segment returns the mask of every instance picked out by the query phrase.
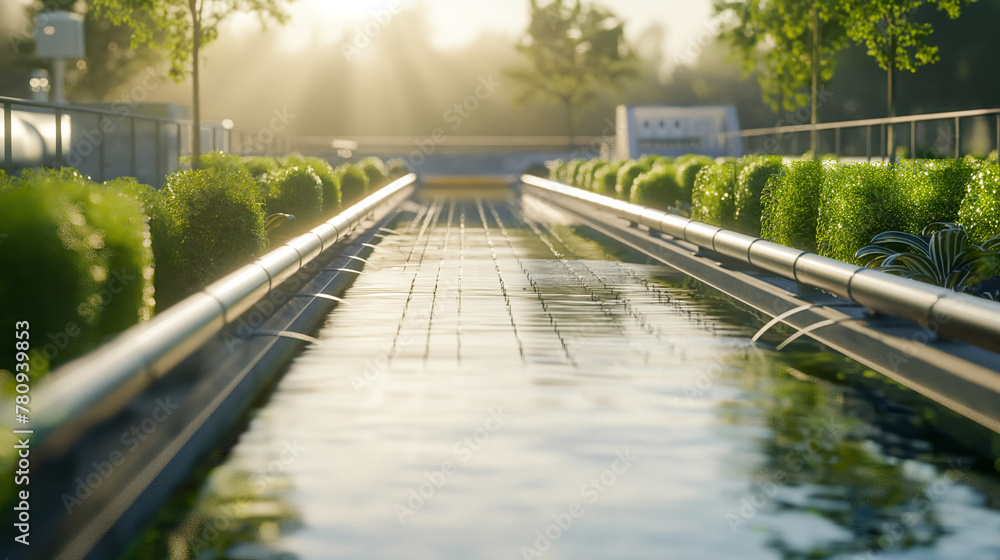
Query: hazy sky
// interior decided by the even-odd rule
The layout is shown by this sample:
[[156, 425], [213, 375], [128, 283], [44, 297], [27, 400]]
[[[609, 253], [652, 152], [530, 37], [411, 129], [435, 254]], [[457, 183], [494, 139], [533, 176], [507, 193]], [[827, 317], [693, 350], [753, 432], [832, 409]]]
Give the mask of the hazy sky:
[[[289, 49], [293, 51], [308, 44], [340, 42], [344, 37], [345, 26], [351, 34], [353, 27], [368, 24], [393, 4], [404, 7], [424, 6], [432, 31], [431, 44], [443, 48], [461, 47], [485, 31], [499, 33], [515, 38], [523, 32], [528, 20], [528, 0], [294, 0], [290, 6], [292, 20], [282, 31]], [[677, 56], [697, 48], [699, 42], [703, 44], [712, 36], [711, 15], [712, 0], [597, 0], [597, 3], [609, 8], [626, 21], [626, 32], [631, 39], [654, 24], [662, 25], [667, 31], [665, 50]], [[236, 27], [256, 28], [258, 24], [255, 17], [247, 16], [235, 22]], [[0, 0], [0, 4], [9, 7], [27, 4], [31, 0], [17, 0], [13, 3]], [[13, 24], [14, 17], [4, 17], [8, 25]]]
[[[498, 32], [515, 38], [525, 29], [528, 18], [528, 0], [298, 0], [291, 5], [293, 20], [284, 31], [289, 49], [293, 50], [307, 43], [311, 38], [334, 42], [342, 40], [344, 27], [362, 26], [377, 19], [379, 12], [385, 12], [392, 3], [406, 7], [421, 4], [425, 7], [432, 30], [432, 44], [442, 48], [460, 47], [485, 31]], [[711, 0], [614, 0], [600, 3], [612, 10], [627, 22], [626, 29], [631, 38], [654, 24], [662, 24], [667, 30], [667, 50], [674, 53], [682, 53], [712, 33], [708, 22], [711, 12]]]

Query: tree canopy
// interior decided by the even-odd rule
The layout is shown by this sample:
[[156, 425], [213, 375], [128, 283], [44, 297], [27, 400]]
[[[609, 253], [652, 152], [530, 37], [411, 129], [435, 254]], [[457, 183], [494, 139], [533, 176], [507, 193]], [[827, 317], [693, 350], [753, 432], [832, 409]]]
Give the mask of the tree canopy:
[[[238, 13], [252, 13], [258, 16], [263, 27], [270, 19], [284, 24], [288, 17], [284, 7], [292, 0], [91, 0], [91, 7], [99, 15], [118, 25], [127, 25], [133, 28], [132, 47], [147, 44], [162, 50], [170, 64], [170, 75], [176, 81], [181, 81], [191, 72], [193, 85], [193, 99], [192, 106], [194, 131], [200, 130], [199, 56], [201, 48], [218, 38], [220, 25], [231, 16]], [[192, 134], [192, 163], [197, 167], [200, 156], [200, 134], [196, 132]]]
[[538, 100], [562, 102], [567, 111], [567, 127], [571, 138], [575, 129], [574, 111], [582, 105], [593, 101], [601, 88], [619, 86], [624, 79], [635, 76], [637, 58], [624, 39], [624, 23], [607, 9], [577, 0], [555, 0], [543, 5], [537, 0], [530, 0], [530, 21], [526, 33], [516, 46], [518, 52], [527, 59], [528, 65], [508, 69], [507, 75], [523, 86], [523, 92], [515, 99], [521, 103]]
[[[766, 102], [775, 110], [793, 110], [808, 103], [811, 108], [811, 124], [818, 124], [819, 88], [833, 78], [837, 53], [847, 46], [847, 36], [842, 22], [843, 15], [836, 0], [812, 0], [805, 2], [798, 0], [717, 0], [714, 6], [717, 14], [724, 19], [720, 39], [731, 46], [733, 54], [747, 74], [756, 73]], [[811, 150], [816, 154], [817, 135], [813, 132]]]
[[[960, 15], [961, 8], [976, 0], [846, 0], [843, 4], [849, 36], [867, 48], [867, 52], [887, 74], [887, 116], [892, 117], [896, 114], [895, 100], [896, 88], [894, 83], [896, 70], [906, 70], [914, 73], [919, 66], [939, 61], [939, 47], [928, 42], [934, 31], [932, 23], [918, 21], [916, 17], [919, 9], [926, 5], [935, 5], [953, 20]], [[894, 154], [893, 127], [889, 126], [887, 138], [887, 153]]]
[[716, 13], [723, 18], [720, 39], [732, 48], [732, 54], [747, 74], [755, 72], [767, 102], [776, 110], [793, 110], [808, 103], [812, 81], [814, 46], [814, 17], [818, 20], [817, 67], [820, 83], [827, 82], [833, 77], [836, 64], [836, 54], [847, 45], [847, 38], [835, 0], [816, 0], [808, 2], [793, 0], [717, 0], [714, 5]]

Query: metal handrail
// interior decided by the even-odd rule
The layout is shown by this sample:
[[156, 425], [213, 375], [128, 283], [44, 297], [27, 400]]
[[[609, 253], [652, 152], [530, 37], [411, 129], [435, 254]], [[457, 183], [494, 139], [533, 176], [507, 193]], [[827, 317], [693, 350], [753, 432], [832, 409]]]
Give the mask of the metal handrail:
[[720, 133], [720, 138], [731, 139], [736, 137], [749, 138], [756, 137], [793, 135], [793, 153], [795, 149], [796, 133], [826, 131], [831, 130], [835, 131], [834, 153], [839, 155], [841, 146], [841, 131], [845, 129], [866, 128], [865, 140], [867, 157], [869, 162], [873, 156], [872, 152], [871, 131], [872, 127], [880, 127], [882, 132], [881, 144], [884, 151], [880, 157], [893, 157], [889, 152], [895, 149], [895, 141], [889, 148], [885, 144], [887, 127], [900, 124], [909, 124], [909, 145], [911, 156], [915, 155], [917, 138], [916, 133], [916, 124], [922, 122], [952, 120], [954, 125], [954, 155], [955, 159], [961, 156], [961, 118], [995, 116], [995, 145], [998, 151], [997, 159], [1000, 163], [1000, 109], [993, 108], [890, 117], [811, 124], [804, 124], [765, 128], [759, 128]]
[[1000, 108], [993, 109], [970, 110], [914, 115], [878, 118], [813, 124], [790, 125], [778, 127], [749, 129], [723, 133], [730, 136], [739, 136], [746, 137], [771, 135], [785, 133], [827, 130], [896, 124], [961, 118], [979, 116], [1000, 115]]
[[58, 110], [64, 112], [68, 111], [117, 117], [136, 118], [151, 121], [172, 124], [179, 124], [190, 125], [193, 121], [189, 119], [171, 119], [149, 115], [135, 114], [131, 112], [125, 114], [118, 112], [86, 106], [29, 100], [4, 96], [0, 96], [0, 104], [7, 105], [11, 105]]
[[146, 322], [132, 327], [101, 348], [52, 372], [39, 391], [32, 427], [36, 440], [43, 449], [61, 448], [71, 443], [89, 427], [121, 410], [130, 399], [169, 371], [327, 249], [343, 239], [377, 208], [401, 195], [416, 182], [416, 175], [412, 173], [393, 182], [326, 222], [265, 255], [256, 261], [226, 276]]
[[[113, 120], [129, 120], [124, 133], [129, 139], [127, 159], [131, 176], [138, 176], [137, 156], [139, 152], [136, 122], [147, 123], [154, 126], [154, 181], [159, 180], [165, 175], [162, 160], [164, 144], [162, 140], [163, 132], [175, 128], [177, 157], [184, 155], [184, 138], [194, 134], [194, 121], [190, 119], [177, 119], [136, 113], [130, 109], [123, 112], [101, 108], [78, 105], [47, 102], [0, 96], [0, 108], [3, 120], [3, 166], [13, 165], [13, 113], [19, 109], [41, 109], [52, 113], [45, 113], [55, 119], [55, 137], [52, 153], [40, 163], [44, 165], [52, 164], [77, 166], [64, 154], [64, 140], [69, 132], [63, 122], [63, 117], [78, 114], [97, 116], [96, 132], [99, 138], [95, 148], [96, 154], [97, 176], [100, 182], [113, 177], [106, 176], [105, 138], [114, 128], [106, 129], [105, 124]], [[224, 149], [231, 153], [246, 153], [246, 138], [255, 139], [256, 152], [276, 153], [276, 144], [287, 141], [273, 135], [265, 142], [261, 140], [262, 133], [255, 134], [246, 130], [224, 129], [203, 120], [198, 129], [198, 134], [211, 133], [209, 150]], [[76, 153], [79, 145], [70, 149], [69, 154]]]
[[876, 313], [903, 318], [918, 323], [947, 338], [962, 340], [1000, 353], [1000, 304], [943, 288], [831, 259], [676, 215], [632, 204], [530, 175], [525, 175], [521, 179], [526, 184], [579, 201], [617, 216], [734, 259], [804, 285], [824, 290], [855, 302]]

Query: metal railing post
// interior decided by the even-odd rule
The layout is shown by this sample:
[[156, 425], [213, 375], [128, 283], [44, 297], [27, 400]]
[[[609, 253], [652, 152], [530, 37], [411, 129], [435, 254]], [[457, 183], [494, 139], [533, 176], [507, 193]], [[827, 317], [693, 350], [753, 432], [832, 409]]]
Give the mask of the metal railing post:
[[164, 176], [162, 168], [162, 159], [163, 155], [161, 152], [161, 128], [159, 120], [154, 122], [154, 132], [155, 138], [154, 143], [155, 159], [155, 163], [154, 167], [155, 171], [155, 180], [162, 181]]
[[56, 144], [55, 149], [55, 159], [60, 168], [63, 164], [63, 144], [62, 117], [62, 109], [56, 108], [54, 112], [55, 120], [55, 140]]
[[839, 158], [841, 155], [841, 128], [835, 128], [835, 141], [834, 154]]
[[1000, 114], [997, 114], [996, 119], [996, 135], [997, 157], [997, 163], [1000, 164]]
[[954, 156], [957, 160], [960, 156], [960, 117], [955, 117], [955, 145]]
[[916, 148], [915, 150], [916, 143], [915, 130], [916, 122], [911, 120], [910, 125], [910, 151], [909, 158], [916, 158]]
[[886, 124], [882, 124], [880, 128], [880, 141], [881, 151], [883, 155], [881, 158], [884, 162], [885, 161], [888, 149], [886, 145], [887, 144], [886, 137]]
[[106, 138], [104, 134], [104, 130], [103, 126], [104, 122], [104, 114], [98, 114], [97, 122], [97, 126], [99, 133], [98, 156], [99, 175], [102, 183], [106, 180], [105, 173], [105, 142]]
[[130, 168], [132, 177], [137, 177], [137, 163], [136, 130], [135, 117], [130, 115], [129, 117], [130, 135]]
[[12, 166], [12, 107], [9, 102], [4, 102], [3, 105], [4, 116], [3, 114], [4, 124], [4, 165], [10, 167]]
[[867, 161], [870, 162], [872, 157], [871, 142], [871, 127], [870, 125], [866, 127], [866, 147]]

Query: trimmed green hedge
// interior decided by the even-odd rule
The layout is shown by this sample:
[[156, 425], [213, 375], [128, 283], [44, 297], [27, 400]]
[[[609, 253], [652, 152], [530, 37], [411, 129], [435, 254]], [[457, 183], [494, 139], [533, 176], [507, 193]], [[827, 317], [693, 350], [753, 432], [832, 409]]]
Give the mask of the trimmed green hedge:
[[408, 165], [405, 160], [398, 158], [394, 158], [386, 162], [387, 178], [392, 181], [393, 181], [407, 175], [411, 172]]
[[779, 244], [808, 251], [816, 251], [818, 207], [825, 171], [823, 164], [815, 160], [794, 161], [784, 168], [781, 173], [768, 180], [761, 198], [762, 211], [761, 234], [763, 238]]
[[616, 197], [642, 205], [662, 209], [691, 202], [691, 218], [848, 262], [856, 262], [854, 255], [876, 234], [888, 229], [918, 233], [931, 222], [958, 221], [966, 226], [972, 238], [980, 241], [1000, 234], [1000, 165], [970, 157], [959, 160], [907, 160], [895, 165], [876, 163], [840, 164], [834, 160], [799, 160], [786, 165], [780, 156], [755, 156], [711, 159], [702, 155], [688, 154], [675, 159], [649, 154], [637, 160], [606, 162], [599, 160], [547, 161], [548, 172], [554, 180], [607, 195], [613, 191]]
[[681, 194], [681, 190], [675, 179], [675, 171], [670, 165], [656, 167], [638, 176], [633, 183], [630, 198], [630, 202], [644, 206], [665, 211], [675, 204]]
[[545, 165], [548, 171], [547, 179], [548, 178], [552, 180], [562, 182], [561, 176], [566, 163], [560, 159], [547, 161]]
[[[215, 151], [202, 154], [199, 160], [202, 169], [208, 169], [227, 170], [247, 172], [243, 157], [220, 151]], [[191, 166], [193, 161], [191, 156], [181, 156], [180, 161], [186, 165]]]
[[106, 182], [102, 187], [94, 186], [86, 190], [79, 191], [80, 201], [85, 203], [87, 220], [103, 231], [103, 252], [107, 252], [110, 274], [105, 289], [111, 294], [103, 294], [102, 304], [105, 308], [98, 326], [98, 335], [103, 336], [125, 330], [138, 322], [151, 319], [155, 305], [153, 280], [154, 276], [152, 245], [151, 235], [144, 201], [154, 192], [150, 186], [140, 184], [133, 178], [121, 178]]
[[705, 167], [714, 163], [712, 159], [705, 156], [695, 155], [686, 155], [676, 160], [676, 179], [682, 190], [682, 196], [681, 200], [688, 203], [692, 202], [692, 197], [695, 181], [699, 172]]
[[908, 218], [906, 229], [909, 233], [919, 234], [927, 225], [936, 222], [957, 222], [959, 218], [959, 211], [974, 169], [978, 166], [978, 162], [971, 158], [943, 160], [908, 160], [900, 162], [896, 167], [897, 180], [901, 186], [905, 186], [903, 193], [906, 199]]
[[264, 227], [264, 206], [255, 183], [247, 174], [215, 169], [182, 171], [169, 176], [152, 209], [153, 248], [156, 260], [155, 286], [158, 311], [168, 307], [263, 253], [268, 245]]
[[769, 155], [771, 156], [748, 156], [740, 160], [741, 168], [736, 185], [733, 200], [734, 207], [733, 218], [733, 228], [743, 234], [759, 237], [761, 232], [761, 197], [768, 180], [782, 171], [784, 165], [781, 156]]
[[633, 185], [636, 178], [640, 175], [650, 170], [649, 167], [634, 160], [631, 160], [624, 163], [618, 172], [615, 190], [616, 197], [621, 200], [631, 200]]
[[[33, 341], [30, 356], [32, 375], [41, 375], [56, 365], [87, 351], [103, 339], [151, 316], [153, 303], [150, 237], [142, 201], [144, 187], [128, 181], [117, 181], [99, 185], [87, 181], [72, 169], [30, 171], [5, 183], [0, 190], [0, 220], [7, 235], [0, 243], [0, 260], [5, 266], [0, 282], [3, 304], [0, 308], [0, 320], [12, 327], [15, 321], [30, 321]], [[14, 363], [14, 348], [12, 344], [0, 350], [0, 358], [5, 363]]]
[[592, 184], [592, 189], [595, 193], [611, 197], [616, 196], [616, 188], [618, 172], [625, 162], [621, 161], [614, 161], [596, 170]]
[[[7, 236], [0, 242], [0, 261], [5, 266], [0, 278], [0, 297], [4, 298], [0, 310], [0, 320], [10, 331], [17, 321], [28, 321], [31, 331], [30, 374], [35, 377], [49, 371], [50, 361], [55, 365], [79, 354], [97, 342], [95, 326], [99, 313], [98, 305], [101, 281], [108, 273], [107, 258], [98, 251], [99, 233], [84, 217], [60, 184], [34, 185], [30, 188], [13, 188], [0, 191], [0, 220]], [[11, 341], [0, 346], [0, 363], [12, 366], [15, 362], [15, 344]]]
[[302, 166], [283, 169], [264, 178], [269, 188], [264, 198], [267, 214], [284, 213], [294, 215], [296, 220], [284, 222], [279, 228], [281, 234], [288, 235], [296, 234], [312, 228], [324, 216], [324, 187], [323, 182], [310, 166]]
[[244, 158], [244, 165], [248, 173], [255, 179], [259, 179], [266, 174], [275, 172], [281, 168], [279, 161], [275, 158], [268, 156], [253, 156]]
[[859, 264], [855, 256], [858, 250], [869, 244], [874, 236], [885, 231], [900, 231], [907, 227], [906, 202], [898, 183], [895, 167], [889, 164], [873, 163], [869, 164], [835, 164], [827, 169], [820, 197], [817, 225], [817, 246], [821, 255], [845, 262]]
[[359, 161], [357, 165], [367, 178], [367, 184], [366, 189], [373, 191], [382, 187], [386, 184], [387, 170], [382, 160], [377, 157], [368, 157]]
[[636, 159], [641, 165], [650, 169], [663, 157], [658, 154], [645, 154]]
[[978, 242], [982, 242], [1000, 234], [1000, 167], [995, 163], [984, 163], [977, 166], [971, 176], [967, 194], [961, 205], [959, 213], [959, 220], [966, 228], [971, 238]]
[[734, 197], [735, 187], [739, 171], [739, 167], [736, 161], [726, 161], [722, 163], [705, 166], [697, 174], [691, 197], [691, 218], [709, 224], [731, 229], [734, 223]]
[[326, 161], [317, 157], [309, 157], [304, 160], [306, 164], [321, 181], [322, 199], [322, 214], [325, 216], [331, 216], [341, 209], [342, 195], [339, 182], [331, 165]]
[[607, 166], [607, 162], [597, 159], [587, 162], [580, 170], [581, 180], [579, 187], [588, 190], [593, 191], [595, 188], [594, 180], [597, 172], [602, 168]]
[[342, 204], [344, 208], [354, 204], [362, 199], [366, 196], [369, 186], [368, 176], [359, 167], [345, 163], [336, 169], [336, 174], [342, 195]]

